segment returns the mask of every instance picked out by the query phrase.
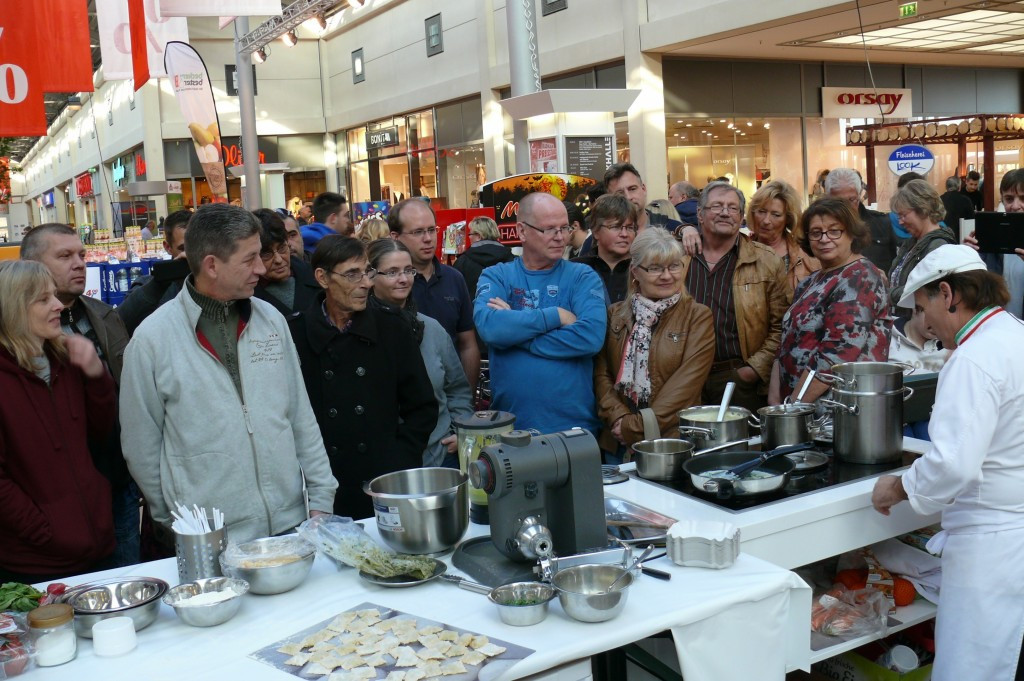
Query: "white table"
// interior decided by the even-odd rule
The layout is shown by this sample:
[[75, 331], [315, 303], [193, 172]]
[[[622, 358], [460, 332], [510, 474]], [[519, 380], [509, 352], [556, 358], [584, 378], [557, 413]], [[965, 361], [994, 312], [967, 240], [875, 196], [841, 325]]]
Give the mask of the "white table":
[[[288, 681], [284, 673], [248, 658], [247, 654], [366, 601], [520, 645], [537, 651], [501, 675], [499, 679], [535, 678], [588, 679], [589, 664], [579, 662], [593, 655], [671, 629], [686, 681], [779, 680], [807, 654], [803, 642], [809, 630], [810, 591], [795, 574], [756, 558], [742, 554], [736, 564], [724, 571], [677, 567], [664, 557], [652, 564], [673, 574], [670, 582], [642, 576], [631, 589], [626, 608], [615, 620], [590, 625], [571, 620], [554, 600], [546, 621], [528, 628], [504, 625], [486, 598], [440, 581], [404, 589], [388, 589], [365, 583], [351, 568], [338, 571], [328, 559], [318, 555], [309, 578], [293, 592], [271, 596], [247, 595], [236, 618], [215, 628], [192, 628], [178, 621], [172, 609], [162, 604], [157, 621], [139, 633], [139, 648], [120, 658], [96, 658], [90, 640], [80, 638], [78, 659], [66, 666], [36, 669], [28, 679], [103, 679], [107, 681], [217, 680]], [[177, 583], [175, 560], [170, 559], [69, 579], [69, 585], [113, 575], [141, 575], [161, 578], [173, 585]], [[472, 525], [467, 537], [482, 534], [486, 528]], [[365, 522], [371, 535], [377, 535], [372, 522]]]

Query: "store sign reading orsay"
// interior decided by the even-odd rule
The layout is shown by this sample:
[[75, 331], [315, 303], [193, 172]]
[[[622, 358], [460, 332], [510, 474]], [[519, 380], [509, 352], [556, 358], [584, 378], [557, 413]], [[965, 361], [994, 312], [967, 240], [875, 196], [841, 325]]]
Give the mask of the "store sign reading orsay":
[[881, 117], [908, 118], [912, 116], [912, 98], [910, 89], [885, 89], [838, 87], [822, 87], [822, 113], [825, 118], [876, 118]]
[[398, 126], [391, 126], [393, 127], [383, 128], [366, 132], [366, 150], [372, 150], [399, 145]]

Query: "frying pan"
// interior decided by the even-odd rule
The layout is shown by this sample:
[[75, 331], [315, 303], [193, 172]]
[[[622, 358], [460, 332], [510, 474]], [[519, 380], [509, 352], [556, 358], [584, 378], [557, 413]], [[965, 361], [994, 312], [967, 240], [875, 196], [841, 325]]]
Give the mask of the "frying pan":
[[752, 452], [748, 450], [731, 451], [702, 454], [693, 457], [683, 463], [683, 469], [690, 477], [692, 484], [699, 490], [715, 494], [719, 498], [723, 499], [769, 493], [776, 491], [784, 487], [796, 465], [793, 460], [779, 455], [810, 448], [809, 444], [777, 448], [762, 455], [763, 460], [757, 465], [756, 470], [772, 474], [767, 477], [749, 478], [730, 480], [722, 476], [708, 475], [711, 471], [724, 471], [751, 461]]

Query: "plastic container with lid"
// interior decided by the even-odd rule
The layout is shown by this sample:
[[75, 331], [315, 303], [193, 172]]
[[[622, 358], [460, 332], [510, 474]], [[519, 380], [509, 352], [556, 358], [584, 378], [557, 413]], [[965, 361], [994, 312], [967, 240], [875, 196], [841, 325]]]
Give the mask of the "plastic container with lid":
[[[475, 412], [469, 416], [452, 418], [457, 433], [459, 468], [464, 473], [468, 473], [470, 464], [479, 458], [480, 453], [485, 446], [499, 443], [501, 434], [512, 431], [515, 426], [515, 415], [509, 412], [488, 410]], [[489, 522], [487, 493], [470, 485], [469, 491], [470, 507], [470, 520], [477, 524], [485, 524]]]
[[54, 603], [34, 609], [27, 616], [31, 636], [34, 643], [36, 664], [41, 667], [61, 665], [75, 659], [77, 652], [77, 641], [74, 625], [74, 613], [70, 604]]

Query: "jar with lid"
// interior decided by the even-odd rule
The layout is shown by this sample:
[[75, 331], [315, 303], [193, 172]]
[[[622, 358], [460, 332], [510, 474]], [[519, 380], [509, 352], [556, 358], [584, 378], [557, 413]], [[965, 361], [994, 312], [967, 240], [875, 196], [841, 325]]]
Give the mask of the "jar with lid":
[[34, 643], [36, 664], [41, 667], [61, 665], [75, 659], [77, 652], [77, 640], [74, 625], [74, 613], [71, 605], [55, 603], [39, 607], [29, 612], [27, 619], [30, 629], [31, 638]]

